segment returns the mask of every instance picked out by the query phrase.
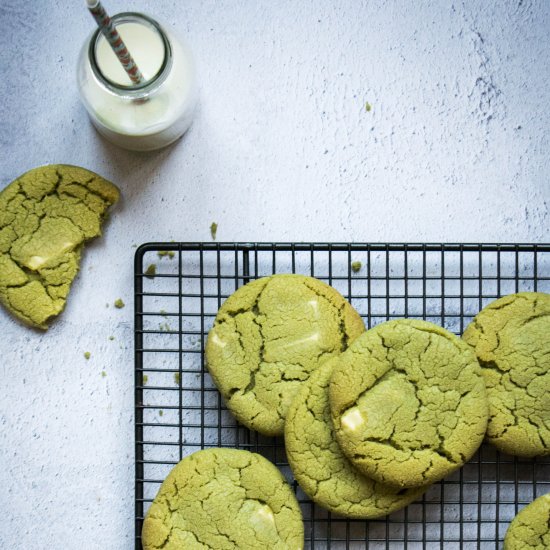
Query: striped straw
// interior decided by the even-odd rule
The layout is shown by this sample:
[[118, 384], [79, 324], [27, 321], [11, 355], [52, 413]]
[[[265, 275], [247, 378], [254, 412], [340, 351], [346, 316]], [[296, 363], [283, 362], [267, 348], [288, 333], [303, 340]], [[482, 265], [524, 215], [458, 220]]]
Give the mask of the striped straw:
[[102, 32], [131, 80], [135, 85], [144, 83], [144, 78], [141, 72], [137, 66], [119, 34], [99, 0], [87, 0], [87, 5], [90, 12], [93, 16]]

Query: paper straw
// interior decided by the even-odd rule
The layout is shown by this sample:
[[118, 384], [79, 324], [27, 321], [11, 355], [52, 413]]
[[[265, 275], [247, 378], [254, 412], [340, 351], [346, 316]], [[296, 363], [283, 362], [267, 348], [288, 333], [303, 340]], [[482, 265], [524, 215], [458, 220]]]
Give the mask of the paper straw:
[[87, 5], [90, 12], [93, 16], [103, 34], [131, 80], [135, 85], [144, 83], [144, 78], [141, 72], [137, 66], [119, 34], [99, 0], [87, 0]]

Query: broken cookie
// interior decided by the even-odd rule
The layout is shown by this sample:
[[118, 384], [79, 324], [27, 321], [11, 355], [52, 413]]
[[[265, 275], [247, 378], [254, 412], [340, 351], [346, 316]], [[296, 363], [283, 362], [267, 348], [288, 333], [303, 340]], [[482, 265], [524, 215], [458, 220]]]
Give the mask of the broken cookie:
[[66, 165], [50, 165], [29, 170], [7, 186], [0, 194], [0, 301], [10, 312], [28, 325], [47, 330], [49, 320], [59, 314], [64, 308], [71, 284], [78, 272], [80, 256], [85, 242], [101, 234], [101, 224], [108, 208], [119, 199], [119, 191], [113, 184], [94, 173], [82, 168]]

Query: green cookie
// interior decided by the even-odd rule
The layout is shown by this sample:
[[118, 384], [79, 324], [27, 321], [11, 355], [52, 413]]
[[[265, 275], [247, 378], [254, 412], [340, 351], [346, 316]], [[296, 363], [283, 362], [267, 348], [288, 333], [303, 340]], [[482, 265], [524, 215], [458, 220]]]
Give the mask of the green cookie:
[[550, 494], [546, 494], [538, 498], [519, 512], [517, 516], [513, 519], [507, 531], [504, 541], [503, 550], [547, 550], [550, 546]]
[[364, 519], [372, 519], [384, 516], [404, 507], [424, 493], [427, 488], [401, 489], [378, 483], [358, 472], [344, 455], [335, 439], [330, 413], [329, 396], [329, 384], [335, 360], [331, 360], [316, 370], [302, 386], [291, 404], [285, 423], [285, 440], [287, 456], [295, 478], [308, 496], [317, 503], [332, 512], [346, 517]]
[[197, 451], [185, 458], [176, 465], [164, 481], [144, 520], [142, 532], [143, 550], [218, 550], [243, 549], [302, 550], [304, 543], [304, 531], [300, 507], [292, 490], [278, 469], [264, 457], [247, 451], [221, 448]]
[[345, 454], [361, 472], [379, 482], [402, 487], [417, 487], [439, 480], [462, 466], [474, 454], [484, 438], [488, 416], [488, 406], [485, 386], [478, 362], [470, 347], [453, 334], [431, 323], [415, 320], [399, 320], [381, 324], [363, 334], [336, 360], [330, 386], [330, 404], [337, 439]]
[[481, 365], [488, 392], [490, 416], [486, 438], [502, 452], [523, 457], [532, 457], [550, 454], [550, 294], [526, 292], [503, 297], [491, 303], [478, 314], [464, 332], [463, 339], [473, 347]]
[[345, 350], [354, 339], [364, 331], [364, 325], [359, 315], [335, 289], [316, 279], [306, 276], [285, 274], [261, 278], [242, 287], [229, 297], [219, 310], [206, 344], [206, 359], [208, 368], [228, 407], [240, 422], [250, 428], [269, 436], [282, 435], [284, 428], [284, 419], [291, 402], [299, 387], [320, 364]]
[[49, 320], [60, 313], [64, 308], [71, 284], [78, 271], [80, 257], [84, 242], [101, 234], [101, 225], [108, 207], [119, 199], [119, 191], [114, 185], [96, 174], [82, 168], [66, 165], [51, 165], [33, 169], [25, 173], [0, 192], [0, 302], [14, 315], [29, 325], [42, 329], [47, 329]]

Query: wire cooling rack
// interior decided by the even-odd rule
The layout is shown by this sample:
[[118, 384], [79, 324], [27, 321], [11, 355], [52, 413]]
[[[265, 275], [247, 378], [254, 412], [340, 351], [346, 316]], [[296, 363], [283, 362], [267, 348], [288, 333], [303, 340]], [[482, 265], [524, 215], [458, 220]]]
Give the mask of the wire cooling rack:
[[[294, 272], [314, 276], [337, 288], [361, 314], [368, 328], [392, 318], [409, 317], [426, 319], [459, 334], [479, 310], [498, 296], [520, 291], [550, 292], [550, 244], [538, 245], [502, 244], [383, 244], [302, 243], [153, 243], [140, 246], [135, 255], [135, 339], [136, 549], [141, 549], [140, 535], [143, 517], [166, 475], [180, 459], [200, 449], [220, 446], [247, 449], [261, 454], [276, 464], [293, 484], [303, 511], [307, 549], [445, 549], [499, 549], [509, 523], [521, 507], [550, 490], [550, 457], [525, 460], [502, 455], [486, 444], [461, 470], [436, 484], [418, 501], [384, 519], [374, 521], [344, 520], [311, 503], [292, 479], [281, 438], [267, 438], [238, 425], [225, 406], [204, 365], [205, 340], [220, 305], [237, 288], [255, 278], [276, 273]], [[351, 270], [352, 261], [363, 264], [358, 272]], [[147, 269], [153, 264], [157, 267], [154, 278]]]

